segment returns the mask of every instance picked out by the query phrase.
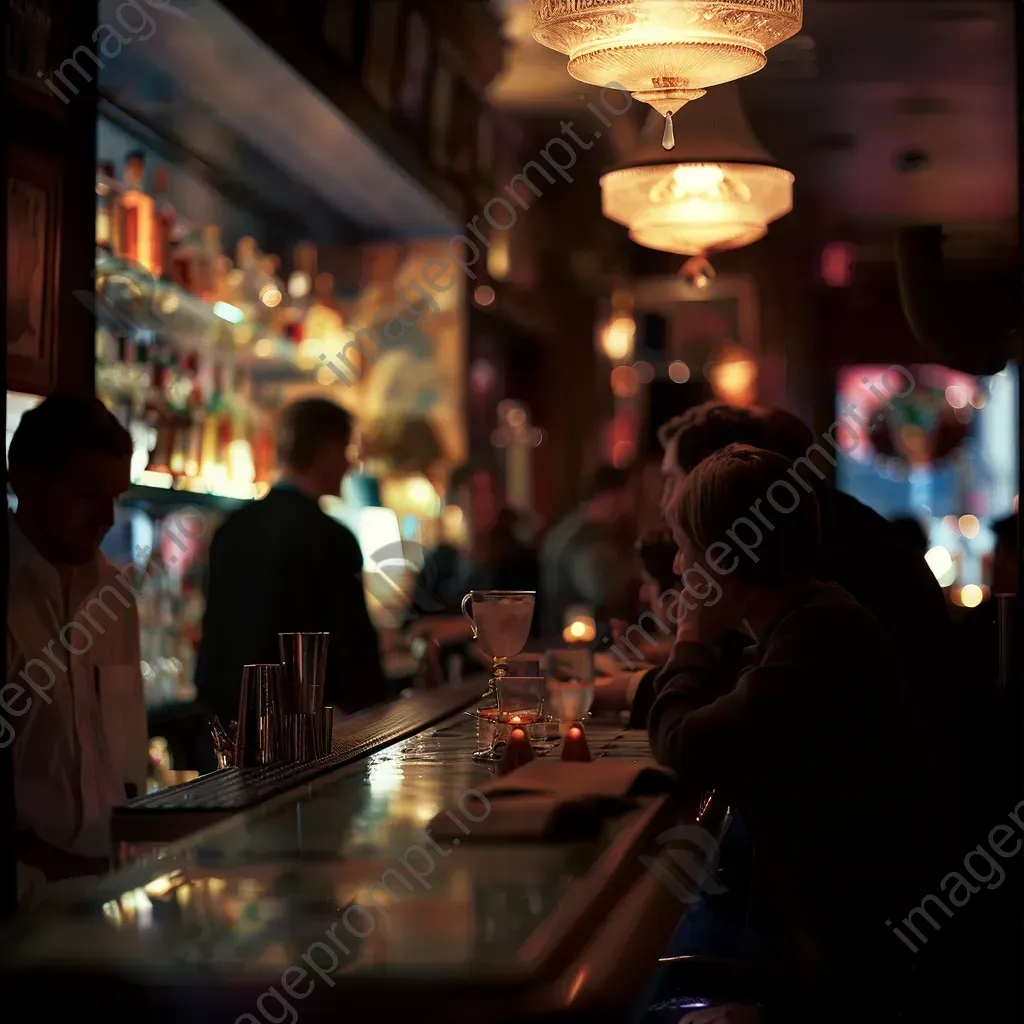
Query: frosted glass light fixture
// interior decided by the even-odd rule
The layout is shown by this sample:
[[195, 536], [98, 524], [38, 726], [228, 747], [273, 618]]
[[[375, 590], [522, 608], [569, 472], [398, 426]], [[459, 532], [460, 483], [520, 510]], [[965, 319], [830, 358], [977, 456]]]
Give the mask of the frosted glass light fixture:
[[585, 83], [622, 89], [656, 109], [664, 118], [663, 147], [673, 148], [672, 117], [684, 104], [704, 96], [707, 89], [759, 72], [766, 63], [765, 51], [798, 33], [802, 26], [803, 0], [531, 0], [535, 38], [545, 46], [568, 55], [568, 74]]
[[628, 227], [633, 241], [650, 248], [689, 256], [705, 256], [713, 252], [738, 248], [755, 242], [767, 233], [768, 225], [792, 210], [794, 175], [778, 166], [755, 138], [741, 110], [736, 86], [725, 86], [697, 107], [683, 113], [688, 126], [682, 147], [668, 156], [648, 141], [623, 166], [601, 177], [603, 215]]

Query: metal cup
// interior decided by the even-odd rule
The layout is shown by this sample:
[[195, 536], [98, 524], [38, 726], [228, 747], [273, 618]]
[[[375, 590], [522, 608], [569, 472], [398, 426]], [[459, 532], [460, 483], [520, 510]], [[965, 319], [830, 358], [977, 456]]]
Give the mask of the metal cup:
[[287, 714], [315, 715], [322, 707], [329, 635], [326, 631], [313, 633], [279, 633], [279, 641], [287, 694]]
[[237, 767], [250, 767], [268, 765], [282, 759], [280, 739], [280, 723], [282, 679], [282, 667], [278, 664], [255, 664], [243, 666], [237, 729], [235, 736], [234, 762]]
[[302, 763], [316, 760], [319, 743], [316, 727], [316, 716], [304, 714], [290, 714], [285, 716], [285, 723], [287, 742], [287, 756], [289, 761], [293, 763]]
[[331, 754], [333, 747], [333, 736], [335, 717], [335, 708], [331, 706], [325, 706], [317, 713], [317, 734], [319, 742], [318, 757], [325, 757]]

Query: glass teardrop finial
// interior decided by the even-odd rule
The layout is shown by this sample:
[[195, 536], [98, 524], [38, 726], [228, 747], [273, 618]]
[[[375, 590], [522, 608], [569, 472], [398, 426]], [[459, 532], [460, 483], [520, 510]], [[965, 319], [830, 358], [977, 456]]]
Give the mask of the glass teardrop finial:
[[674, 148], [675, 143], [673, 122], [671, 113], [666, 113], [665, 118], [665, 123], [662, 141], [662, 145], [665, 150], [670, 150]]

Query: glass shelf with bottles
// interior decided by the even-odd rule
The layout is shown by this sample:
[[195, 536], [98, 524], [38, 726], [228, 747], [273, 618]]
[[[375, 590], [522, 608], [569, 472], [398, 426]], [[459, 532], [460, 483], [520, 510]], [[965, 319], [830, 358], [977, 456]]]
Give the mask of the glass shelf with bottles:
[[337, 351], [348, 337], [331, 275], [316, 273], [317, 249], [308, 242], [295, 247], [295, 268], [286, 285], [278, 276], [280, 258], [262, 253], [253, 237], [239, 239], [234, 261], [223, 253], [220, 230], [213, 224], [197, 229], [179, 216], [166, 199], [166, 169], [155, 170], [153, 196], [143, 191], [145, 164], [142, 154], [130, 154], [119, 181], [111, 164], [101, 165], [97, 180], [95, 295], [89, 295], [97, 313], [96, 382], [98, 394], [120, 415], [136, 441], [133, 483], [242, 498], [259, 496], [268, 486], [274, 470], [269, 419], [280, 401], [280, 383], [316, 380], [323, 351]]

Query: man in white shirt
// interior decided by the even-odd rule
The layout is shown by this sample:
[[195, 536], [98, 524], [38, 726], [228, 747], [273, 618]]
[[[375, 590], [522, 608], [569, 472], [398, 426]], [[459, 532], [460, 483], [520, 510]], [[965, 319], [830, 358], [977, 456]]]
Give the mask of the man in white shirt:
[[128, 570], [118, 573], [100, 552], [100, 542], [113, 524], [115, 500], [129, 487], [131, 437], [99, 400], [53, 395], [22, 417], [9, 448], [9, 480], [18, 500], [17, 513], [8, 515], [10, 553], [5, 685], [0, 690], [0, 746], [10, 746], [13, 758], [20, 902], [32, 900], [47, 882], [107, 871], [110, 853], [110, 812], [132, 789], [143, 792], [146, 769], [146, 722], [141, 675], [136, 588]]

